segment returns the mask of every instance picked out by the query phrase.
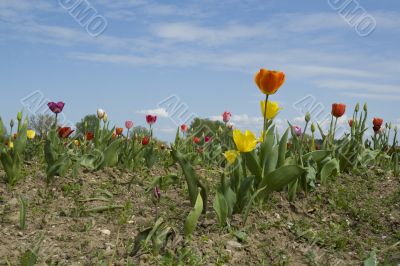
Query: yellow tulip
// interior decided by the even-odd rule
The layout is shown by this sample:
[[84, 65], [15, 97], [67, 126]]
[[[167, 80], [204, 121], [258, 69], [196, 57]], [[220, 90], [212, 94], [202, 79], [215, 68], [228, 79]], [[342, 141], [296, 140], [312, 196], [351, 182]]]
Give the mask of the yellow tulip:
[[285, 81], [285, 75], [283, 72], [277, 71], [273, 71], [265, 69], [260, 69], [260, 71], [255, 75], [254, 79], [261, 92], [268, 95], [275, 94], [276, 92], [282, 85]]
[[30, 139], [34, 139], [36, 135], [36, 132], [33, 130], [27, 130], [27, 138]]
[[256, 148], [257, 142], [256, 136], [251, 132], [252, 131], [246, 130], [244, 134], [238, 129], [233, 130], [233, 138], [237, 148], [240, 152], [250, 152]]
[[227, 160], [229, 164], [233, 164], [236, 160], [237, 158], [240, 154], [240, 152], [235, 150], [229, 150], [227, 151], [223, 154], [226, 159]]
[[79, 140], [75, 140], [72, 142], [76, 145], [75, 146], [79, 147], [80, 145], [80, 144]]
[[276, 116], [282, 108], [279, 107], [279, 103], [278, 102], [268, 101], [267, 104], [267, 108], [266, 115], [265, 112], [265, 101], [261, 101], [260, 103], [262, 115], [264, 116], [265, 114], [267, 119], [272, 119], [276, 117]]
[[14, 147], [14, 143], [13, 142], [9, 142], [8, 146], [9, 146], [10, 149], [13, 149]]

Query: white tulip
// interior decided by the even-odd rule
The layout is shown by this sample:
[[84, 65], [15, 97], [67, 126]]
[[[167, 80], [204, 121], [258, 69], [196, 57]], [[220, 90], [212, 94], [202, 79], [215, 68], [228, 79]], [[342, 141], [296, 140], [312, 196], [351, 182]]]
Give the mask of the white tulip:
[[106, 112], [102, 109], [98, 109], [97, 111], [97, 115], [99, 119], [103, 119], [104, 115], [105, 117]]

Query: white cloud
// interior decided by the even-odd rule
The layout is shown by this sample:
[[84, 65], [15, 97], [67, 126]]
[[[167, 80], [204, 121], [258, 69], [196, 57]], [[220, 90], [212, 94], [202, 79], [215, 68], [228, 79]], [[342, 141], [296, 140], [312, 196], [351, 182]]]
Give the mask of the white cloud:
[[156, 115], [156, 116], [165, 118], [169, 117], [169, 115], [165, 108], [158, 108], [157, 109], [153, 109], [143, 110], [137, 111], [138, 114], [152, 115]]

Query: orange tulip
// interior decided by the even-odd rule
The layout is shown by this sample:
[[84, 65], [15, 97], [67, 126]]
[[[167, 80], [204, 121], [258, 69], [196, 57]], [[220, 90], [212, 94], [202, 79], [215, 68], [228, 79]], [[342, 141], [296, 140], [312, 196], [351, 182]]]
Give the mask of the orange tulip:
[[346, 109], [346, 105], [342, 103], [335, 103], [333, 104], [332, 105], [332, 115], [337, 118], [338, 118], [344, 115]]
[[116, 135], [120, 136], [120, 134], [121, 136], [123, 132], [123, 128], [121, 128], [117, 127], [116, 130]]
[[282, 86], [285, 81], [285, 75], [283, 72], [277, 71], [273, 71], [264, 69], [260, 69], [260, 70], [255, 76], [255, 82], [261, 91], [263, 93], [268, 95], [275, 94], [278, 89]]

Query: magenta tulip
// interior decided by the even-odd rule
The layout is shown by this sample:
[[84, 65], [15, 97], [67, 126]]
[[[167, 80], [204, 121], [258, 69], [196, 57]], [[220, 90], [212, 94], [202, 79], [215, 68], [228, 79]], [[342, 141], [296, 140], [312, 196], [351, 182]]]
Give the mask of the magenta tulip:
[[53, 102], [49, 102], [48, 105], [49, 109], [54, 113], [57, 114], [61, 113], [64, 107], [65, 103], [63, 102], [59, 102], [57, 103]]

